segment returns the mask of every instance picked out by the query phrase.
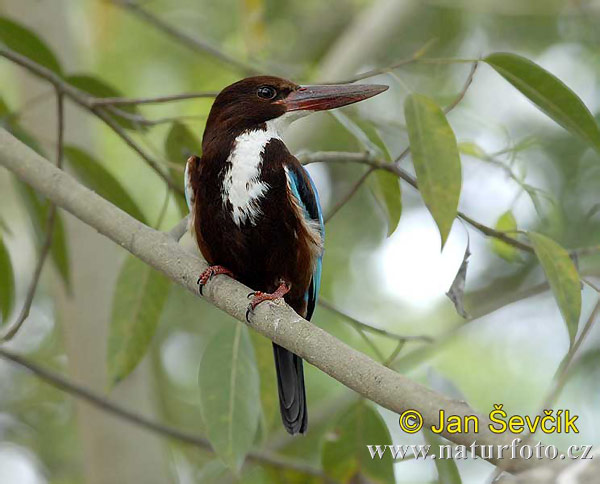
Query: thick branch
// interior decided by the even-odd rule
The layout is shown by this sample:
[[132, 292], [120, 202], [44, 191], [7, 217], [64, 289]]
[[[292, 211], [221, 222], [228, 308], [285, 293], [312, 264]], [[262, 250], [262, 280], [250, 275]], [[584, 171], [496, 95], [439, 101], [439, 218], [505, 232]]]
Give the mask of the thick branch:
[[[0, 342], [5, 342], [10, 340], [15, 336], [29, 316], [34, 297], [35, 296], [45, 262], [50, 251], [52, 244], [56, 220], [56, 206], [50, 204], [46, 218], [46, 231], [45, 238], [39, 252], [38, 257], [22, 308], [16, 320], [10, 325], [5, 328], [0, 336]], [[64, 147], [64, 100], [62, 92], [56, 88], [57, 120], [57, 139], [56, 164], [58, 168], [62, 168], [62, 164]]]
[[23, 67], [35, 75], [50, 82], [59, 92], [67, 97], [102, 120], [135, 151], [139, 154], [142, 159], [169, 185], [169, 187], [178, 193], [183, 194], [182, 188], [177, 184], [164, 172], [159, 163], [142, 150], [140, 146], [102, 109], [94, 105], [95, 98], [67, 83], [59, 76], [50, 70], [38, 64], [26, 57], [9, 49], [4, 48], [0, 48], [0, 55]]
[[[477, 414], [464, 402], [456, 401], [435, 392], [377, 363], [296, 314], [290, 307], [280, 301], [261, 305], [257, 308], [250, 326], [271, 340], [293, 352], [345, 385], [378, 404], [396, 413], [401, 413], [408, 409], [419, 409], [426, 426], [438, 424], [440, 408], [449, 414], [463, 416]], [[169, 235], [155, 230], [141, 223], [82, 185], [69, 175], [59, 170], [4, 130], [0, 130], [0, 163], [44, 196], [115, 242], [192, 293], [197, 294], [196, 278], [206, 267], [205, 261], [187, 252]], [[205, 290], [206, 299], [239, 321], [245, 321], [249, 288], [231, 278], [221, 277], [209, 282]], [[476, 439], [479, 445], [509, 445], [512, 440], [511, 435], [496, 435], [489, 430], [487, 417], [480, 416], [480, 432], [460, 434], [442, 433], [444, 437], [458, 444], [469, 445]], [[518, 472], [546, 462], [520, 459], [511, 461], [509, 470]]]

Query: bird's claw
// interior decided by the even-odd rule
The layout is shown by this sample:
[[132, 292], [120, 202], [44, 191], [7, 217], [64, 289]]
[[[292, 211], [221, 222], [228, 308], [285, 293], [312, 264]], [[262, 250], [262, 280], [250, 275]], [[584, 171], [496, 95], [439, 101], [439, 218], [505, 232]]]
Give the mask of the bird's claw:
[[203, 287], [216, 275], [224, 274], [234, 278], [234, 274], [229, 270], [224, 267], [219, 265], [210, 266], [202, 272], [197, 281], [199, 288], [199, 293], [202, 297], [203, 293]]
[[260, 291], [251, 292], [247, 297], [253, 296], [252, 300], [249, 304], [247, 308], [246, 315], [246, 321], [250, 324], [249, 316], [254, 314], [255, 308], [261, 303], [265, 301], [271, 301], [279, 299], [289, 292], [291, 286], [285, 282], [281, 282], [278, 288], [272, 293], [267, 293]]

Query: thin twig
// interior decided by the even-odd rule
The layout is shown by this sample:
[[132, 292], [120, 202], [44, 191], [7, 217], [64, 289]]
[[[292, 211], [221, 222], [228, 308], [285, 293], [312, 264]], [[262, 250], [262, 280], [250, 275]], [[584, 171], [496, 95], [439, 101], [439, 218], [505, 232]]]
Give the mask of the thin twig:
[[398, 341], [398, 342], [395, 349], [385, 361], [383, 366], [391, 367], [398, 355], [404, 346], [405, 345], [405, 341]]
[[[45, 238], [39, 252], [38, 257], [22, 308], [17, 319], [0, 334], [0, 342], [6, 342], [11, 340], [18, 332], [29, 316], [44, 265], [51, 248], [53, 240], [57, 207], [49, 202], [48, 213], [46, 219], [46, 227]], [[62, 168], [63, 153], [64, 145], [64, 98], [62, 93], [57, 87], [56, 92], [57, 114], [57, 141], [56, 164], [58, 168]]]
[[[155, 119], [148, 119], [144, 116], [128, 112], [109, 104], [110, 105], [102, 105], [102, 107], [112, 114], [142, 127], [150, 127], [162, 124], [171, 123], [175, 121], [181, 121], [185, 119], [203, 119], [205, 116], [195, 115], [190, 115], [166, 117]], [[93, 104], [98, 105], [95, 101]]]
[[168, 233], [174, 240], [179, 241], [183, 236], [187, 230], [188, 225], [189, 221], [189, 215], [187, 215], [177, 223]]
[[[461, 90], [450, 104], [444, 108], [444, 113], [446, 114], [450, 113], [453, 109], [461, 103], [465, 96], [468, 90], [472, 84], [479, 62], [477, 60], [473, 62], [470, 71], [465, 81]], [[410, 152], [410, 146], [408, 146], [394, 161], [395, 164], [399, 164]]]
[[170, 188], [180, 194], [183, 194], [183, 189], [176, 183], [163, 171], [158, 162], [149, 156], [121, 127], [115, 120], [100, 108], [93, 108], [91, 111], [96, 114], [96, 116], [102, 120], [132, 149], [165, 181]]
[[431, 39], [411, 56], [405, 59], [399, 61], [386, 67], [374, 69], [360, 73], [350, 78], [348, 78], [342, 81], [336, 82], [342, 84], [355, 82], [379, 75], [387, 73], [402, 67], [416, 62], [425, 55], [428, 50], [437, 42], [437, 39]]
[[[313, 153], [298, 155], [298, 159], [304, 164], [308, 164], [318, 162], [352, 162], [365, 164], [378, 169], [382, 169], [390, 172], [402, 179], [414, 188], [418, 190], [417, 180], [408, 172], [396, 164], [390, 163], [384, 160], [378, 159], [368, 154], [363, 153], [343, 152], [315, 152]], [[456, 215], [485, 235], [493, 237], [521, 250], [529, 252], [533, 252], [532, 247], [502, 232], [494, 229], [478, 222], [462, 212], [458, 211]]]
[[[211, 444], [207, 439], [152, 420], [118, 405], [101, 395], [81, 386], [57, 373], [42, 367], [17, 354], [0, 346], [0, 356], [28, 370], [47, 383], [77, 398], [84, 400], [99, 409], [109, 413], [140, 427], [187, 444], [213, 451]], [[325, 477], [323, 471], [312, 466], [269, 453], [261, 452], [249, 452], [247, 456], [248, 461], [267, 465], [283, 469], [287, 469], [319, 477]]]
[[377, 346], [366, 333], [362, 327], [353, 324], [352, 326], [363, 340], [371, 349], [377, 358], [379, 362], [383, 363], [385, 361], [385, 357], [381, 351]]
[[178, 193], [183, 194], [182, 188], [172, 180], [168, 174], [163, 171], [159, 164], [140, 148], [111, 117], [102, 109], [93, 105], [94, 98], [90, 96], [86, 93], [65, 82], [62, 78], [50, 70], [26, 57], [9, 49], [1, 47], [0, 50], [0, 56], [4, 57], [21, 66], [38, 76], [50, 82], [53, 86], [70, 99], [102, 120], [135, 151], [139, 154], [142, 158], [169, 186], [172, 189]]
[[339, 200], [329, 211], [324, 220], [327, 224], [343, 206], [357, 193], [359, 189], [375, 169], [373, 166], [362, 175], [346, 194], [346, 195]]
[[175, 28], [142, 7], [138, 3], [128, 0], [112, 0], [112, 3], [127, 10], [140, 19], [153, 26], [188, 48], [196, 52], [206, 53], [244, 73], [249, 74], [257, 74], [261, 71], [255, 67], [241, 61], [222, 51], [205, 41], [191, 36]]
[[400, 335], [371, 325], [361, 321], [351, 316], [331, 303], [320, 297], [318, 304], [339, 316], [349, 321], [353, 324], [360, 327], [369, 332], [377, 334], [381, 336], [396, 340], [405, 342], [408, 341], [421, 341], [429, 343], [434, 341], [432, 337], [425, 335]]
[[457, 105], [461, 103], [465, 96], [472, 83], [479, 64], [476, 60], [472, 65], [468, 76], [461, 90], [451, 103], [444, 109], [445, 114], [450, 113]]
[[187, 100], [199, 98], [213, 98], [217, 96], [218, 92], [199, 92], [195, 93], [183, 93], [179, 94], [153, 97], [127, 98], [123, 97], [101, 98], [94, 99], [91, 103], [95, 106], [118, 105], [128, 105], [151, 104], [165, 103], [169, 102]]
[[46, 223], [46, 235], [42, 246], [39, 251], [38, 258], [22, 308], [17, 319], [9, 326], [5, 329], [0, 337], [0, 343], [9, 341], [15, 336], [29, 316], [31, 308], [44, 264], [50, 250], [52, 243], [56, 214], [56, 205], [49, 205]]
[[[548, 392], [544, 398], [536, 414], [543, 418], [544, 410], [550, 410], [554, 404], [567, 383], [569, 375], [569, 370], [578, 350], [593, 326], [600, 311], [600, 298], [595, 306], [579, 336], [569, 350], [567, 354], [557, 369], [552, 380], [552, 384]], [[500, 476], [506, 470], [506, 465], [501, 461], [495, 470], [491, 478], [492, 482]], [[521, 445], [527, 445], [535, 436], [536, 431], [525, 435]]]

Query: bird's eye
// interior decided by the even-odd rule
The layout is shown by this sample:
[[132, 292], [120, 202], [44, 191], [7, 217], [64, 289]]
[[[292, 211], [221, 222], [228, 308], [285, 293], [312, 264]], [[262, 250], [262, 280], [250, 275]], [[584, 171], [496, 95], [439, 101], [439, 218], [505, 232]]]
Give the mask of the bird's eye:
[[273, 99], [277, 94], [277, 90], [270, 86], [262, 86], [257, 89], [257, 94], [260, 98], [267, 99]]

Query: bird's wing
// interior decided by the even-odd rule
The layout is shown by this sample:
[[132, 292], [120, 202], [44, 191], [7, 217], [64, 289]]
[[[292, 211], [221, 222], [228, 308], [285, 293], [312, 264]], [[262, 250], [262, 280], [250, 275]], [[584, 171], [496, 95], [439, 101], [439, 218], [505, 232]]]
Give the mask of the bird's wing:
[[[320, 233], [322, 242], [324, 241], [325, 233], [325, 229], [322, 211], [317, 190], [312, 179], [307, 171], [298, 163], [292, 163], [287, 165], [285, 170], [289, 186], [292, 194], [298, 201], [303, 210], [305, 218], [317, 227]], [[311, 283], [305, 296], [307, 300], [307, 314], [306, 318], [310, 319], [314, 310], [318, 297], [320, 286], [322, 267], [322, 251], [316, 262], [312, 277]]]
[[191, 180], [191, 174], [195, 172], [197, 163], [200, 163], [200, 157], [192, 156], [188, 158], [185, 168], [184, 177], [184, 189], [185, 197], [190, 213], [191, 213], [193, 209], [194, 199], [194, 195]]

